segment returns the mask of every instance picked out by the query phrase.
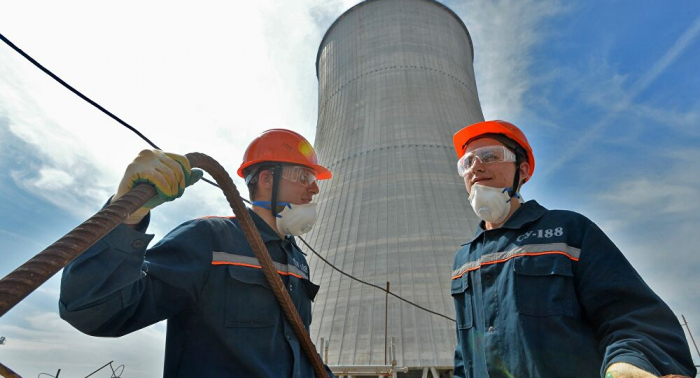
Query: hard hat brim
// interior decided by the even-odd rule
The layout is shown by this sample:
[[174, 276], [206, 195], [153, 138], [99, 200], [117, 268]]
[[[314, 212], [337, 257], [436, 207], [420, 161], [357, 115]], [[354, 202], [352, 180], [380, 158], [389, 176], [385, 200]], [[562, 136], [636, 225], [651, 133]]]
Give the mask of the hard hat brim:
[[[522, 131], [515, 126], [504, 121], [495, 120], [493, 121], [486, 121], [477, 123], [464, 128], [455, 133], [453, 137], [453, 143], [458, 159], [464, 155], [467, 143], [480, 136], [486, 134], [502, 134], [520, 145], [527, 153], [529, 166], [529, 175], [532, 176], [534, 172], [535, 164], [534, 154], [530, 145]], [[505, 123], [516, 130], [518, 134], [504, 125]]]
[[237, 173], [240, 178], [245, 178], [244, 170], [249, 167], [261, 163], [281, 163], [305, 166], [315, 171], [317, 180], [324, 180], [332, 178], [332, 173], [326, 168], [320, 165], [314, 164], [302, 164], [297, 161], [291, 161], [279, 159], [261, 159], [259, 160], [251, 161], [244, 164], [238, 169]]

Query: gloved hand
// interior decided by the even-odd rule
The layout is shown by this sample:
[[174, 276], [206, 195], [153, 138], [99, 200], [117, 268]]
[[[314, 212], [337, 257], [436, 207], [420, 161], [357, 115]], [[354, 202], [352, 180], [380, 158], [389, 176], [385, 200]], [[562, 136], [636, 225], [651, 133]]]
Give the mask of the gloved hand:
[[197, 169], [192, 170], [190, 164], [185, 156], [154, 150], [143, 150], [127, 168], [112, 202], [125, 194], [135, 186], [141, 183], [148, 183], [154, 186], [158, 194], [123, 222], [127, 224], [137, 224], [147, 215], [150, 210], [163, 203], [180, 197], [184, 192], [185, 188], [197, 182], [202, 176], [203, 172]]
[[626, 363], [619, 362], [611, 364], [606, 371], [605, 378], [657, 378], [657, 376], [639, 368], [633, 365]]

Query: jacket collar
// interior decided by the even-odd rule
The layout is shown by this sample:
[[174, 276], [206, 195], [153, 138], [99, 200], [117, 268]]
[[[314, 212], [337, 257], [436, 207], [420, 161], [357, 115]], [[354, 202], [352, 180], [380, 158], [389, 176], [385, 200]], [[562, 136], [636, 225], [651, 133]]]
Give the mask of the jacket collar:
[[264, 242], [266, 243], [277, 240], [281, 240], [280, 236], [258, 215], [252, 209], [248, 208], [248, 212], [253, 220], [255, 226], [259, 232]]
[[294, 237], [289, 237], [281, 238], [260, 216], [251, 209], [249, 208], [247, 209], [253, 220], [254, 224], [259, 232], [264, 243], [266, 244], [273, 241], [279, 241], [283, 243], [283, 244], [290, 243], [297, 247]]
[[[547, 209], [542, 206], [534, 200], [529, 200], [521, 205], [501, 227], [494, 230], [503, 229], [519, 229], [530, 223], [534, 222], [540, 218], [546, 213]], [[468, 243], [462, 244], [464, 245], [469, 244], [481, 236], [481, 234], [485, 232], [485, 222], [482, 220], [476, 229], [475, 235]]]

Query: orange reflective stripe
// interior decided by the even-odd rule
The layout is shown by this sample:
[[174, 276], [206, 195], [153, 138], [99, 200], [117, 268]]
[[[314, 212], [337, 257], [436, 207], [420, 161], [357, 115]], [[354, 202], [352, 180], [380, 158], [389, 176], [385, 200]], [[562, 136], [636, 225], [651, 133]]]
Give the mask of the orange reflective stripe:
[[[224, 261], [214, 261], [213, 260], [212, 265], [230, 265], [241, 266], [259, 269], [263, 268], [260, 266], [241, 263], [228, 262]], [[295, 274], [291, 272], [285, 272], [277, 270], [277, 272], [281, 275], [287, 275], [296, 277], [302, 279], [306, 278], [305, 277]]]
[[558, 254], [563, 255], [573, 261], [579, 261], [580, 249], [566, 245], [565, 243], [553, 243], [551, 244], [537, 244], [521, 246], [516, 247], [508, 251], [491, 253], [483, 256], [478, 260], [467, 262], [458, 269], [452, 272], [452, 280], [462, 277], [465, 273], [479, 269], [483, 266], [506, 262], [513, 258], [527, 256], [534, 256]]
[[261, 266], [253, 265], [242, 263], [238, 263], [223, 261], [212, 261], [212, 265], [232, 265], [248, 267], [260, 269], [262, 268]]
[[[220, 252], [213, 252], [213, 258], [212, 265], [232, 265], [260, 269], [262, 268], [257, 258], [251, 256], [237, 255], [232, 253]], [[309, 280], [308, 274], [303, 270], [304, 268], [307, 272], [309, 267], [303, 266], [303, 268], [293, 265], [283, 264], [277, 262], [273, 262], [275, 268], [279, 274], [286, 275]]]
[[497, 260], [493, 261], [485, 262], [482, 263], [477, 266], [470, 268], [468, 268], [457, 275], [452, 277], [453, 280], [462, 277], [466, 273], [470, 271], [478, 270], [483, 266], [489, 265], [506, 262], [511, 259], [516, 257], [527, 256], [535, 256], [551, 254], [558, 254], [563, 255], [569, 258], [573, 261], [579, 261], [579, 259], [571, 256], [561, 251], [546, 251], [548, 252], [530, 253], [524, 253], [512, 255], [504, 259]]

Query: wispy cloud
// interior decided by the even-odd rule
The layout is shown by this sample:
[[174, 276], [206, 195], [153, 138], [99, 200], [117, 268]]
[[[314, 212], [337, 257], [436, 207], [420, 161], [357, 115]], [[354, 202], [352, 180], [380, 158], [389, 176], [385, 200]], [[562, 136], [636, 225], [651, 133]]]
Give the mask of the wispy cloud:
[[696, 200], [700, 197], [700, 176], [693, 173], [697, 171], [697, 162], [700, 157], [700, 152], [696, 149], [672, 149], [668, 151], [654, 150], [655, 157], [666, 162], [664, 170], [647, 171], [642, 175], [633, 175], [628, 178], [618, 178], [613, 185], [598, 192], [594, 199], [599, 205], [607, 210], [608, 217], [607, 221], [621, 228], [627, 229], [637, 227], [643, 223], [675, 224], [698, 220], [700, 212], [700, 202]]
[[122, 364], [126, 365], [126, 376], [162, 376], [162, 361], [165, 335], [161, 327], [153, 326], [119, 339], [97, 338], [84, 335], [71, 327], [54, 313], [38, 313], [25, 317], [26, 325], [4, 325], [1, 332], [6, 338], [5, 345], [0, 346], [3, 356], [3, 362], [23, 376], [35, 376], [42, 372], [55, 373], [60, 367], [62, 376], [85, 376], [110, 360], [114, 360], [115, 367]]
[[631, 87], [629, 95], [630, 100], [635, 97], [641, 92], [647, 89], [649, 85], [657, 79], [669, 66], [675, 62], [694, 41], [700, 33], [700, 15], [695, 20], [667, 51], [654, 65], [650, 70]]
[[547, 22], [568, 9], [559, 1], [554, 0], [534, 1], [498, 0], [500, 1], [466, 1], [452, 5], [456, 13], [464, 20], [473, 40], [475, 53], [475, 73], [482, 109], [486, 119], [503, 119], [514, 120], [521, 116], [524, 109], [524, 96], [531, 87], [533, 78], [529, 72], [533, 63], [533, 48], [546, 40], [548, 31]]
[[[296, 129], [313, 141], [316, 119], [316, 101], [315, 54], [322, 35], [335, 17], [359, 1], [332, 1], [307, 0], [303, 3], [276, 1], [257, 6], [246, 4], [236, 6], [220, 3], [199, 7], [197, 15], [207, 17], [206, 26], [185, 30], [174, 25], [194, 15], [188, 8], [171, 7], [169, 16], [156, 23], [149, 17], [136, 15], [128, 31], [110, 27], [122, 11], [131, 15], [128, 7], [113, 9], [115, 16], [96, 26], [88, 16], [82, 21], [88, 25], [71, 24], [51, 48], [47, 48], [45, 33], [38, 34], [16, 21], [23, 14], [31, 14], [31, 9], [17, 5], [7, 11], [18, 16], [8, 19], [0, 18], [7, 36], [19, 36], [15, 42], [73, 85], [137, 128], [166, 150], [181, 153], [204, 152], [219, 160], [231, 174], [239, 187], [243, 187], [235, 172], [248, 142], [265, 129], [280, 127]], [[10, 135], [23, 143], [25, 155], [33, 157], [30, 164], [14, 168], [12, 176], [18, 186], [78, 216], [85, 216], [95, 211], [115, 189], [126, 166], [146, 144], [121, 126], [79, 99], [2, 45], [0, 49], [0, 113], [7, 121]], [[118, 52], [131, 58], [116, 71], [115, 61], [104, 58]], [[224, 205], [208, 190], [205, 197], [194, 195], [200, 202]], [[81, 32], [89, 27], [100, 46]], [[101, 13], [96, 5], [79, 11]], [[50, 28], [53, 18], [38, 20]], [[78, 43], [91, 47], [89, 55]], [[145, 15], [156, 9], [143, 9]], [[53, 48], [61, 48], [61, 54], [56, 54]], [[66, 9], [55, 9], [59, 15]]]
[[0, 228], [0, 234], [3, 238], [7, 238], [16, 239], [23, 244], [27, 244], [34, 248], [45, 248], [46, 246], [37, 242], [37, 241], [29, 237], [12, 232]]
[[[597, 121], [587, 126], [581, 134], [567, 146], [567, 148], [556, 161], [552, 162], [542, 174], [547, 175], [554, 173], [570, 162], [572, 158], [579, 155], [590, 143], [600, 137], [603, 131], [624, 113], [636, 110], [640, 110], [645, 113], [658, 113], [658, 110], [651, 111], [648, 107], [638, 106], [634, 102], [638, 95], [645, 91], [660, 75], [682, 55], [695, 40], [700, 33], [700, 17], [698, 17], [674, 43], [659, 60], [635, 82], [629, 86], [628, 90], [624, 89], [622, 85], [625, 81], [623, 76], [616, 74], [606, 81], [614, 84], [607, 86], [596, 86], [596, 90], [590, 92], [591, 96], [599, 98], [598, 102], [604, 105], [605, 115]], [[697, 113], [679, 116], [683, 118], [693, 120], [697, 119]]]

